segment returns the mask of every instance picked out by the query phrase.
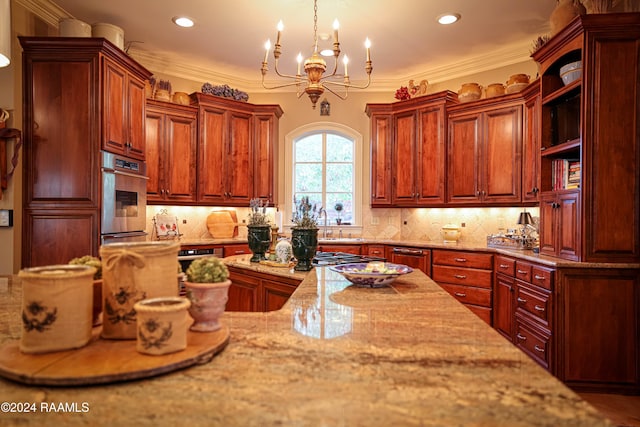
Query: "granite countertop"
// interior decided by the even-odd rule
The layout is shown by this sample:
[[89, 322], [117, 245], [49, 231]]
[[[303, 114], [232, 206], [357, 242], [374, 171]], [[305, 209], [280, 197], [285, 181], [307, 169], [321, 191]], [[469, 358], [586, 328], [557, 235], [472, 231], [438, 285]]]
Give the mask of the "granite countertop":
[[[208, 363], [148, 379], [106, 386], [68, 387], [26, 386], [0, 378], [0, 400], [12, 402], [87, 402], [89, 411], [63, 414], [31, 413], [4, 413], [0, 415], [3, 425], [44, 425], [52, 422], [67, 425], [114, 425], [265, 426], [406, 426], [601, 426], [610, 425], [598, 412], [468, 310], [418, 270], [400, 278], [389, 287], [373, 289], [355, 287], [328, 268], [316, 268], [308, 274], [281, 311], [265, 313], [225, 313], [222, 320], [230, 329], [230, 342], [224, 350]], [[0, 345], [20, 336], [20, 285], [17, 281], [0, 290]]]
[[[495, 253], [545, 265], [554, 268], [625, 268], [636, 269], [640, 268], [640, 263], [607, 263], [577, 262], [535, 253], [531, 250], [523, 250], [495, 247], [488, 247], [486, 243], [470, 242], [446, 243], [438, 241], [381, 239], [369, 238], [348, 238], [328, 239], [318, 238], [318, 245], [383, 245], [411, 247], [430, 249], [445, 249], [467, 251]], [[247, 243], [246, 239], [235, 238], [228, 240], [219, 240], [203, 239], [180, 241], [184, 245], [196, 245], [242, 243]]]

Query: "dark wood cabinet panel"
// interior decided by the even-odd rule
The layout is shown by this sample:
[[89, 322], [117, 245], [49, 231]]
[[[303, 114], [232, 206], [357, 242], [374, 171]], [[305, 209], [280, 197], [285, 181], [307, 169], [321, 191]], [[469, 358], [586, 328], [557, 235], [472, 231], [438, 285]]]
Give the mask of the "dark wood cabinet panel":
[[430, 277], [431, 275], [431, 250], [422, 248], [390, 246], [386, 248], [387, 257], [386, 257], [389, 262], [406, 265], [420, 270]]
[[640, 324], [640, 272], [636, 269], [562, 269], [558, 281], [558, 292], [560, 296], [556, 310], [558, 316], [557, 373], [558, 377], [572, 386], [584, 389], [611, 389], [640, 391]]
[[22, 265], [26, 267], [48, 264], [64, 264], [72, 258], [87, 255], [98, 256], [100, 231], [101, 187], [101, 149], [143, 159], [144, 155], [144, 83], [152, 74], [114, 45], [102, 38], [19, 37], [23, 52], [23, 133], [24, 137], [23, 190]]
[[521, 203], [522, 107], [522, 100], [515, 99], [510, 103], [489, 104], [469, 110], [457, 107], [449, 114], [448, 121], [449, 129], [447, 182], [448, 190], [447, 203], [452, 204], [500, 204], [504, 203], [517, 204]]
[[33, 210], [28, 209], [24, 213], [23, 232], [30, 236], [35, 244], [23, 244], [22, 255], [22, 263], [24, 267], [33, 267], [46, 265], [67, 264], [71, 259], [93, 253], [99, 245], [99, 213], [92, 209], [79, 209], [65, 210], [61, 209]]
[[196, 199], [196, 161], [197, 139], [197, 110], [192, 107], [167, 103], [161, 101], [147, 100], [146, 117], [146, 155], [148, 180], [147, 185], [147, 199], [149, 204], [160, 203], [193, 203]]
[[371, 120], [371, 206], [440, 206], [445, 203], [447, 122], [446, 107], [454, 103], [455, 94], [449, 90], [430, 95], [418, 97], [408, 101], [391, 104], [367, 104], [366, 111]]
[[522, 202], [538, 202], [538, 197], [540, 190], [539, 166], [540, 152], [540, 105], [541, 101], [540, 90], [540, 79], [536, 79], [523, 92], [524, 102], [523, 123], [522, 164]]
[[392, 123], [392, 115], [386, 112], [378, 113], [371, 113], [368, 105], [367, 110], [371, 118], [371, 149], [371, 206], [390, 206], [392, 201], [391, 198], [391, 166], [392, 138], [391, 133], [393, 128]]
[[514, 331], [514, 315], [513, 302], [515, 278], [502, 274], [496, 274], [493, 298], [493, 327], [510, 341], [513, 341]]
[[318, 245], [317, 251], [326, 252], [338, 252], [355, 254], [360, 255], [362, 252], [362, 245], [354, 245], [332, 244], [328, 244], [322, 243]]
[[237, 255], [250, 254], [252, 253], [248, 245], [249, 244], [228, 244], [224, 246], [223, 252], [225, 257]]
[[278, 310], [284, 305], [300, 283], [300, 280], [283, 277], [277, 277], [272, 275], [254, 271], [235, 267], [229, 267], [230, 279], [232, 283], [229, 290], [229, 299], [226, 310], [229, 311], [244, 311], [261, 312]]
[[197, 203], [209, 205], [248, 206], [250, 199], [257, 197], [272, 200], [277, 184], [275, 169], [277, 152], [275, 148], [277, 137], [278, 120], [283, 111], [278, 105], [256, 105], [222, 98], [200, 93], [192, 93], [191, 104], [198, 107], [198, 151], [197, 174]]
[[[567, 197], [563, 177], [553, 173], [554, 166], [564, 161], [579, 165], [580, 175], [575, 200], [555, 200], [556, 208], [541, 207], [541, 247], [546, 254], [572, 260], [591, 262], [640, 262], [640, 134], [636, 131], [639, 125], [640, 109], [636, 94], [640, 91], [640, 55], [637, 48], [640, 38], [640, 14], [635, 13], [619, 14], [592, 14], [580, 16], [534, 54], [533, 58], [540, 64], [541, 92], [540, 188], [559, 197]], [[559, 76], [559, 68], [578, 59], [582, 61], [582, 75], [569, 85], [564, 85]], [[550, 194], [541, 201], [542, 206], [553, 202]]]

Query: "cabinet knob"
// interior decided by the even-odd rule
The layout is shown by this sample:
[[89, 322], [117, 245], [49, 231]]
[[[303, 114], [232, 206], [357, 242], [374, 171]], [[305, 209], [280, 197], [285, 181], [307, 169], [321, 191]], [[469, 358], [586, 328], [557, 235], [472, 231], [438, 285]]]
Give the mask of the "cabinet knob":
[[509, 266], [505, 264], [501, 264], [500, 263], [499, 268], [503, 269], [507, 269], [508, 267]]
[[527, 274], [527, 271], [522, 270], [518, 269], [517, 272], [518, 274], [525, 275]]

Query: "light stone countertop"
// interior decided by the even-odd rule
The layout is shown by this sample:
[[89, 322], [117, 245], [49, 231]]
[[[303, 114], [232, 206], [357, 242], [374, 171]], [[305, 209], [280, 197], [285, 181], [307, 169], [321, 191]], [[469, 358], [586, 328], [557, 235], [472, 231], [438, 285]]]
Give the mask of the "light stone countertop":
[[[230, 329], [230, 343], [211, 362], [153, 378], [105, 386], [57, 387], [26, 386], [0, 378], [0, 401], [24, 402], [88, 402], [89, 411], [84, 413], [49, 414], [43, 413], [1, 413], [1, 425], [40, 425], [235, 426], [543, 426], [604, 426], [610, 424], [589, 405], [460, 304], [419, 270], [397, 279], [390, 287], [373, 289], [355, 287], [327, 267], [311, 270], [281, 311], [266, 313], [225, 313], [222, 320]], [[20, 337], [20, 283], [16, 281], [0, 290], [0, 344]]]

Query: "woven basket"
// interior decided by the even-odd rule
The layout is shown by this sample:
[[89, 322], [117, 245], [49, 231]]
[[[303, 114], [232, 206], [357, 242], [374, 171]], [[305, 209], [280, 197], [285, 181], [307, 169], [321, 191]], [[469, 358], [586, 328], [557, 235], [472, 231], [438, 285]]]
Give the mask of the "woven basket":
[[177, 257], [180, 246], [179, 241], [163, 241], [157, 242], [115, 243], [101, 246], [100, 251], [103, 267], [103, 324], [102, 337], [110, 339], [136, 339], [136, 312], [134, 308], [135, 303], [146, 298], [169, 297], [178, 296], [178, 287], [176, 276], [178, 269], [178, 262]]
[[54, 265], [24, 269], [19, 272], [23, 290], [22, 303], [22, 314], [23, 326], [19, 348], [23, 353], [40, 353], [67, 350], [81, 347], [87, 344], [91, 338], [93, 321], [92, 310], [93, 286], [93, 276], [96, 271], [95, 267], [80, 265]]

